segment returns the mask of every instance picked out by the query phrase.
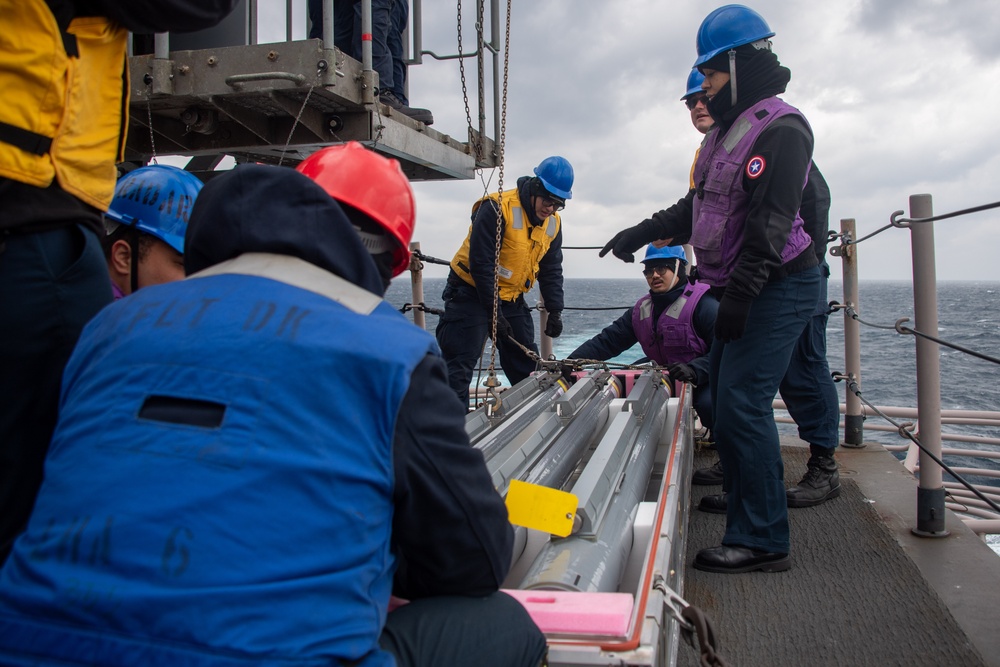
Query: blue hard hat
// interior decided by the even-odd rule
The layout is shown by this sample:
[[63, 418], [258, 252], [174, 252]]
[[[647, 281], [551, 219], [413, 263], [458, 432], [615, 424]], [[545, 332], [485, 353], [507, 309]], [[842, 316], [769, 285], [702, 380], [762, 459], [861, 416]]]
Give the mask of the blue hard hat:
[[695, 68], [701, 66], [723, 51], [771, 37], [775, 34], [760, 14], [744, 5], [731, 4], [716, 9], [705, 18], [698, 29], [696, 44], [698, 57], [694, 64]]
[[677, 258], [687, 264], [686, 255], [682, 246], [666, 246], [658, 249], [653, 243], [647, 246], [645, 256], [642, 261], [644, 263], [650, 261], [657, 260], [672, 259]]
[[705, 78], [703, 74], [696, 68], [692, 68], [687, 80], [687, 91], [681, 99], [682, 101], [693, 95], [702, 91], [702, 84]]
[[574, 180], [574, 171], [568, 160], [559, 156], [553, 156], [545, 159], [534, 169], [534, 173], [539, 179], [546, 190], [553, 195], [565, 199], [569, 199], [573, 196], [571, 190]]
[[167, 165], [150, 165], [129, 172], [117, 182], [114, 197], [105, 216], [114, 222], [131, 226], [164, 242], [182, 255], [184, 251], [184, 239], [191, 210], [195, 200], [203, 185], [197, 177], [183, 169]]

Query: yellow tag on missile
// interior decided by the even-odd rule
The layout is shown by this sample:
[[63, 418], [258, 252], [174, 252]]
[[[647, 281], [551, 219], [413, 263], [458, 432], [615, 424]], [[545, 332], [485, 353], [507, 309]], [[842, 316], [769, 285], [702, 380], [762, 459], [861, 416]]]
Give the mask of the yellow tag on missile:
[[574, 494], [513, 479], [509, 484], [506, 500], [510, 524], [546, 532], [561, 537], [567, 536], [571, 533], [579, 499]]

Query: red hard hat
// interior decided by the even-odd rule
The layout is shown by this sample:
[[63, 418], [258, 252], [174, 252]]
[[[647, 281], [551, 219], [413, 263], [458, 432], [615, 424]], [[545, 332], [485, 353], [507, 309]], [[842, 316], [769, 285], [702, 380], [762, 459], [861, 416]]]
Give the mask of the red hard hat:
[[412, 189], [397, 160], [387, 158], [367, 149], [357, 141], [324, 148], [314, 153], [299, 164], [297, 170], [317, 183], [333, 198], [362, 212], [386, 230], [400, 244], [394, 255], [393, 276], [401, 274], [409, 265], [409, 245], [415, 226], [415, 203]]

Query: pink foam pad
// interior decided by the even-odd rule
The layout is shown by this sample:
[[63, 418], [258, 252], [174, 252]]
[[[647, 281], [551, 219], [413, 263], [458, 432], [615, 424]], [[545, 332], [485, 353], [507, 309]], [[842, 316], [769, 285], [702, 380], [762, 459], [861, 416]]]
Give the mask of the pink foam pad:
[[623, 636], [627, 632], [634, 604], [633, 595], [626, 593], [595, 593], [537, 590], [504, 589], [504, 592], [518, 600], [543, 632], [586, 635], [602, 635]]

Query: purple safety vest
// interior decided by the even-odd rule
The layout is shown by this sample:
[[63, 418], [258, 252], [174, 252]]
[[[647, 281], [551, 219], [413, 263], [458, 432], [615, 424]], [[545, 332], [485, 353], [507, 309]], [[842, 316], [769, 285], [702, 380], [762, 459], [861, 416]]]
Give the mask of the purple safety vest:
[[[699, 279], [713, 286], [726, 286], [740, 254], [750, 196], [740, 185], [740, 180], [756, 139], [775, 120], [786, 115], [796, 115], [806, 121], [798, 110], [776, 97], [770, 97], [750, 107], [740, 115], [724, 137], [716, 127], [706, 137], [695, 165], [696, 179], [703, 179], [703, 198], [695, 197], [693, 202], [691, 243], [698, 259]], [[802, 217], [797, 213], [790, 233], [781, 254], [782, 265], [794, 259], [809, 245], [810, 237], [804, 230]], [[765, 168], [762, 162], [758, 167]]]
[[664, 311], [656, 322], [653, 321], [653, 304], [650, 293], [645, 295], [637, 301], [632, 312], [632, 322], [634, 333], [645, 354], [662, 366], [668, 363], [687, 363], [696, 358], [704, 355], [708, 350], [708, 345], [697, 333], [693, 325], [693, 316], [699, 302], [709, 288], [708, 284], [698, 282], [685, 288], [682, 294]]

